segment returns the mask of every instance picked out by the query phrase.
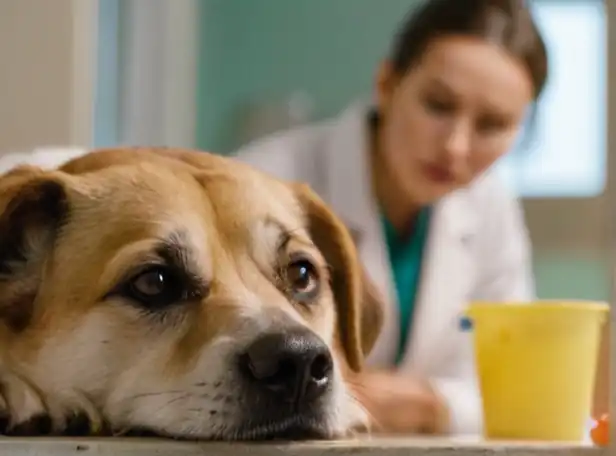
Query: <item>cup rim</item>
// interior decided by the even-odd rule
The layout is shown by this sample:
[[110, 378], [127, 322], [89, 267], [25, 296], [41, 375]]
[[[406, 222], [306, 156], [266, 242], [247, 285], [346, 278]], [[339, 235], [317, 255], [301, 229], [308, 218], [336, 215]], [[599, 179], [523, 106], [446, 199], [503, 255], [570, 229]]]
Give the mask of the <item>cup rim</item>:
[[566, 299], [537, 299], [539, 300], [519, 301], [505, 301], [501, 302], [481, 301], [472, 301], [467, 307], [467, 311], [472, 314], [473, 309], [485, 309], [492, 308], [496, 310], [500, 310], [504, 308], [511, 309], [522, 312], [529, 310], [535, 310], [539, 308], [542, 310], [561, 310], [582, 311], [586, 312], [590, 311], [602, 313], [608, 313], [610, 310], [610, 304], [606, 302], [601, 301]]

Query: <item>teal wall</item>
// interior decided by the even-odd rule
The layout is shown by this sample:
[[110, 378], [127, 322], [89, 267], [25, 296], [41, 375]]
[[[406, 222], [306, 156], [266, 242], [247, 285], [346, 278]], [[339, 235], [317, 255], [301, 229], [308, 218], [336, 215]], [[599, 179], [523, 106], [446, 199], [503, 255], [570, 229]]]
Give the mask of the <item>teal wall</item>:
[[370, 95], [372, 76], [377, 62], [387, 51], [390, 38], [397, 24], [409, 10], [414, 0], [200, 0], [201, 31], [198, 98], [199, 102], [197, 143], [200, 148], [226, 153], [237, 147], [233, 134], [233, 126], [244, 103], [285, 97], [297, 89], [304, 90], [314, 98], [318, 117], [334, 114], [356, 97]]
[[[200, 51], [198, 101], [198, 147], [226, 154], [237, 147], [232, 129], [243, 106], [248, 102], [283, 98], [298, 89], [308, 92], [316, 101], [317, 117], [334, 115], [356, 96], [369, 96], [376, 63], [387, 51], [392, 32], [416, 0], [200, 0]], [[546, 298], [574, 298], [608, 300], [610, 295], [609, 261], [605, 252], [546, 252], [536, 249], [534, 265], [539, 296]]]

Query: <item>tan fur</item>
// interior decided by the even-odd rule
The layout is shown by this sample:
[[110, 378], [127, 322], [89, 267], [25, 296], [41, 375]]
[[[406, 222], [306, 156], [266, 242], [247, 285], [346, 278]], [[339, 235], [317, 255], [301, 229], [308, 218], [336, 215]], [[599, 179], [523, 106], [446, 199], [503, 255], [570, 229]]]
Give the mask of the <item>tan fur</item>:
[[[232, 160], [197, 151], [141, 148], [97, 151], [68, 163], [59, 170], [49, 172], [24, 166], [0, 177], [0, 386], [10, 420], [8, 431], [37, 433], [22, 426], [42, 414], [51, 417], [51, 433], [63, 433], [72, 414], [86, 414], [95, 430], [107, 421], [112, 431], [142, 427], [173, 436], [228, 439], [241, 438], [236, 429], [252, 412], [242, 408], [242, 393], [230, 371], [234, 357], [254, 336], [273, 328], [306, 326], [328, 344], [336, 359], [335, 379], [322, 430], [331, 437], [345, 434], [367, 418], [344, 385], [343, 373], [361, 370], [363, 359], [375, 341], [381, 322], [379, 302], [362, 273], [349, 232], [316, 195], [305, 186], [280, 181]], [[147, 314], [111, 292], [139, 265], [159, 259], [155, 248], [172, 234], [191, 273], [207, 284], [207, 295], [181, 303], [158, 314]], [[308, 307], [294, 304], [282, 290], [274, 267], [294, 251], [303, 251], [313, 258], [323, 286], [317, 303]], [[276, 253], [275, 243], [281, 229], [292, 234], [285, 251]]]

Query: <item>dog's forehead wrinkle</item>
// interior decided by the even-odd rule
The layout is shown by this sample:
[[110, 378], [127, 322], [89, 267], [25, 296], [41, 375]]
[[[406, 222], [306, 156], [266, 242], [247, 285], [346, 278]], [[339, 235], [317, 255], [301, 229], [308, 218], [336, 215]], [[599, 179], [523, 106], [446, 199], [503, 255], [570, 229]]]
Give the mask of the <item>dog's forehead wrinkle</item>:
[[197, 228], [189, 229], [182, 227], [182, 228], [171, 232], [160, 239], [156, 248], [156, 254], [169, 264], [183, 268], [192, 273], [205, 279], [209, 279], [211, 275], [211, 265], [207, 258], [207, 253], [204, 246], [207, 244], [207, 234]]
[[267, 219], [257, 221], [254, 228], [251, 232], [252, 236], [251, 243], [252, 244], [255, 256], [260, 257], [258, 260], [267, 261], [267, 257], [275, 258], [275, 255], [285, 241], [287, 236], [288, 231], [277, 220], [268, 217]]

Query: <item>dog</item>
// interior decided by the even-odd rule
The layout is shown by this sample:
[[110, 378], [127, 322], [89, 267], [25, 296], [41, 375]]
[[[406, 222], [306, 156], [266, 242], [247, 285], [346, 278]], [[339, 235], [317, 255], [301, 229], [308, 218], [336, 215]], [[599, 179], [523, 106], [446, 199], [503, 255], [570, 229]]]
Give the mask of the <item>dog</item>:
[[126, 148], [94, 151], [49, 171], [24, 164], [0, 177], [0, 407], [5, 435], [118, 435], [134, 433], [202, 440], [326, 439], [347, 436], [370, 421], [347, 385], [347, 380], [362, 369], [364, 359], [377, 338], [382, 318], [381, 302], [363, 272], [350, 234], [325, 203], [306, 185], [279, 180], [232, 159], [197, 151], [159, 148]]

